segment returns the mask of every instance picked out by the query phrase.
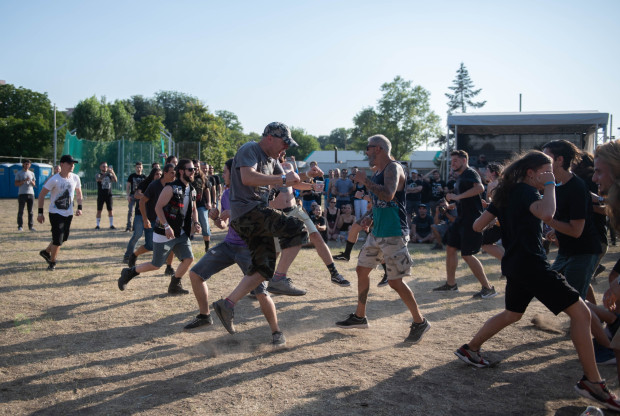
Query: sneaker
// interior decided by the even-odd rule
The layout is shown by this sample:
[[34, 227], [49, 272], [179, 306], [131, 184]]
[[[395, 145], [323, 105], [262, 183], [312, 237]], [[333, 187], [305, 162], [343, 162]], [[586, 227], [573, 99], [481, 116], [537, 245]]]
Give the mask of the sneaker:
[[41, 250], [39, 253], [41, 257], [43, 257], [49, 265], [51, 262], [51, 254], [49, 253], [45, 250]]
[[128, 264], [129, 256], [124, 256], [122, 262], [124, 264]]
[[203, 315], [199, 314], [189, 323], [185, 326], [184, 327], [185, 330], [189, 330], [204, 326], [212, 325], [213, 321], [211, 315]]
[[593, 279], [600, 274], [606, 270], [606, 267], [603, 265], [599, 264], [593, 275]]
[[359, 317], [354, 314], [350, 314], [346, 320], [336, 322], [336, 326], [347, 329], [354, 328], [358, 328], [365, 329], [369, 327], [369, 325], [366, 317]]
[[285, 337], [283, 333], [279, 331], [277, 331], [272, 333], [272, 345], [277, 346], [281, 346], [285, 345], [286, 341]]
[[425, 317], [422, 323], [418, 323], [412, 322], [410, 332], [408, 336], [405, 340], [405, 342], [416, 344], [420, 342], [425, 332], [429, 330], [431, 326]]
[[613, 350], [609, 348], [605, 347], [601, 345], [593, 338], [593, 343], [596, 363], [600, 365], [616, 365], [616, 358]]
[[112, 224], [109, 228], [109, 229], [114, 230], [117, 228], [113, 225]]
[[345, 279], [344, 278], [341, 274], [336, 274], [338, 275], [332, 275], [331, 280], [331, 282], [337, 285], [344, 287], [348, 287], [351, 285], [349, 281]]
[[55, 270], [56, 263], [54, 262], [49, 262], [47, 269], [47, 270], [51, 271]]
[[125, 232], [130, 232], [131, 231], [131, 227], [129, 226], [128, 225], [125, 229]]
[[184, 289], [181, 283], [181, 279], [177, 279], [173, 277], [169, 285], [168, 290], [168, 294], [171, 295], [182, 295], [189, 294], [188, 290]]
[[383, 287], [389, 284], [388, 282], [388, 278], [386, 273], [385, 272], [381, 280], [377, 285], [379, 287]]
[[334, 260], [346, 261], [350, 261], [350, 259], [348, 255], [347, 257], [344, 253], [344, 252], [333, 257]]
[[233, 323], [234, 313], [234, 309], [227, 306], [225, 299], [220, 299], [212, 304], [212, 307], [215, 311], [222, 324], [229, 333], [232, 334], [236, 333], [236, 331]]
[[119, 290], [123, 291], [125, 290], [128, 283], [131, 279], [137, 275], [135, 271], [132, 272], [133, 268], [123, 268], [121, 272], [121, 277], [119, 278], [117, 283], [118, 285]]
[[304, 289], [300, 289], [293, 285], [291, 278], [286, 278], [275, 282], [270, 279], [268, 286], [268, 291], [274, 294], [286, 295], [291, 296], [300, 296], [305, 295], [307, 291]]
[[100, 230], [100, 226], [98, 224], [95, 228], [95, 230]]
[[433, 291], [452, 291], [459, 292], [458, 288], [458, 284], [450, 285], [446, 282], [444, 285], [434, 288]]
[[490, 365], [489, 361], [485, 359], [481, 356], [479, 351], [475, 351], [471, 350], [467, 344], [465, 344], [455, 351], [455, 355], [459, 358], [466, 363], [476, 367], [482, 368], [487, 367]]
[[21, 226], [19, 226], [18, 229], [18, 231], [23, 231], [23, 227]]
[[[128, 260], [127, 264], [130, 268], [135, 266], [137, 258], [137, 256], [133, 253], [131, 253], [128, 259]], [[173, 273], [174, 275], [174, 272]]]
[[36, 229], [34, 227], [30, 227], [29, 230], [29, 231], [34, 232], [36, 232]]
[[617, 411], [620, 411], [620, 403], [615, 395], [609, 391], [604, 380], [596, 383], [588, 381], [584, 374], [580, 381], [575, 385], [575, 389], [581, 396], [595, 400], [609, 409]]
[[174, 276], [175, 272], [174, 268], [170, 265], [167, 265], [165, 270], [164, 274], [168, 276]]
[[482, 288], [480, 292], [475, 293], [472, 297], [475, 298], [487, 299], [490, 298], [497, 296], [498, 294], [495, 289], [493, 285], [490, 289], [483, 287]]
[[444, 248], [442, 244], [438, 243], [437, 243], [430, 249], [433, 250], [444, 250]]

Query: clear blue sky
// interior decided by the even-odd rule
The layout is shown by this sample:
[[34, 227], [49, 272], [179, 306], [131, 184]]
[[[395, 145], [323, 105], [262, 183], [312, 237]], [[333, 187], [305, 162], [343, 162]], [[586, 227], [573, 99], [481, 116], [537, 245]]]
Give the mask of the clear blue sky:
[[518, 111], [519, 93], [523, 93], [523, 111], [562, 111], [597, 110], [615, 115], [613, 134], [619, 137], [620, 115], [619, 49], [620, 41], [620, 0], [568, 1], [366, 1], [134, 1], [56, 1], [0, 0], [0, 80], [47, 94], [62, 109], [74, 106], [81, 100], [93, 95], [112, 101], [140, 94], [149, 97], [159, 90], [175, 90], [196, 96], [212, 110], [228, 110], [237, 114], [246, 132], [262, 132], [264, 125], [277, 119], [315, 135], [327, 134], [336, 127], [352, 127], [354, 114], [377, 103], [381, 85], [399, 75], [431, 91], [431, 107], [445, 122], [446, 96], [460, 63], [464, 62], [476, 87], [483, 89], [478, 99], [488, 101], [482, 112]]

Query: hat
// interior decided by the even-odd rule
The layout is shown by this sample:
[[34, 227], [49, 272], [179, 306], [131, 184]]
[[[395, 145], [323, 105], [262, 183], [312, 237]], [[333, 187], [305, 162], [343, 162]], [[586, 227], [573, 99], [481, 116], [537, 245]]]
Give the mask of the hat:
[[73, 159], [71, 155], [63, 155], [60, 159], [60, 163], [79, 163], [77, 160]]
[[414, 169], [410, 172], [418, 174], [418, 170], [416, 169]]
[[294, 147], [299, 145], [292, 139], [290, 130], [288, 126], [283, 123], [279, 122], [272, 122], [266, 126], [263, 133], [263, 138], [270, 135], [274, 137], [282, 138], [284, 142], [289, 146]]
[[428, 208], [426, 204], [421, 204], [417, 207], [420, 208], [424, 207], [422, 208]]

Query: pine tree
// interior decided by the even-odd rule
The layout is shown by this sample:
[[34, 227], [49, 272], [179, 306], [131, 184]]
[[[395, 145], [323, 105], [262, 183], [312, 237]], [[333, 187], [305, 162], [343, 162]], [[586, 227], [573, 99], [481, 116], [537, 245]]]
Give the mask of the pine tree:
[[449, 100], [448, 105], [449, 109], [449, 113], [459, 109], [462, 113], [466, 113], [467, 107], [480, 108], [486, 104], [486, 101], [476, 102], [471, 101], [481, 92], [481, 89], [474, 90], [474, 85], [465, 66], [462, 62], [457, 72], [456, 78], [453, 81], [453, 86], [447, 87], [454, 92], [451, 94], [445, 94]]

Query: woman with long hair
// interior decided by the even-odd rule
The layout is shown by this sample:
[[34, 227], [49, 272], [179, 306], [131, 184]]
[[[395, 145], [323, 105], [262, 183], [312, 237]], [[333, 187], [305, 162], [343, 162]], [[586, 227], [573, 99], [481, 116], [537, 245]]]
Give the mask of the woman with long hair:
[[197, 160], [193, 160], [195, 171], [194, 181], [192, 184], [196, 191], [196, 206], [205, 248], [205, 253], [209, 250], [211, 232], [209, 221], [209, 210], [211, 207], [211, 193], [207, 185], [208, 179], [204, 172], [199, 168], [201, 166]]
[[[491, 364], [479, 354], [483, 343], [509, 325], [520, 320], [531, 300], [535, 297], [556, 315], [564, 311], [571, 319], [571, 337], [585, 374], [574, 388], [580, 395], [592, 399], [613, 410], [620, 410], [620, 404], [613, 393], [608, 390], [597, 369], [592, 342], [590, 338], [590, 312], [577, 291], [568, 284], [565, 278], [550, 267], [542, 243], [542, 223], [550, 221], [555, 213], [555, 180], [552, 170], [552, 159], [540, 151], [533, 150], [514, 160], [503, 172], [493, 195], [493, 202], [473, 225], [475, 231], [479, 232], [498, 217], [500, 222], [505, 254], [502, 260], [502, 272], [507, 278], [505, 301], [505, 310], [489, 319], [470, 341], [459, 348], [455, 353], [464, 362], [477, 367], [486, 367]], [[544, 190], [544, 197], [538, 192]]]

